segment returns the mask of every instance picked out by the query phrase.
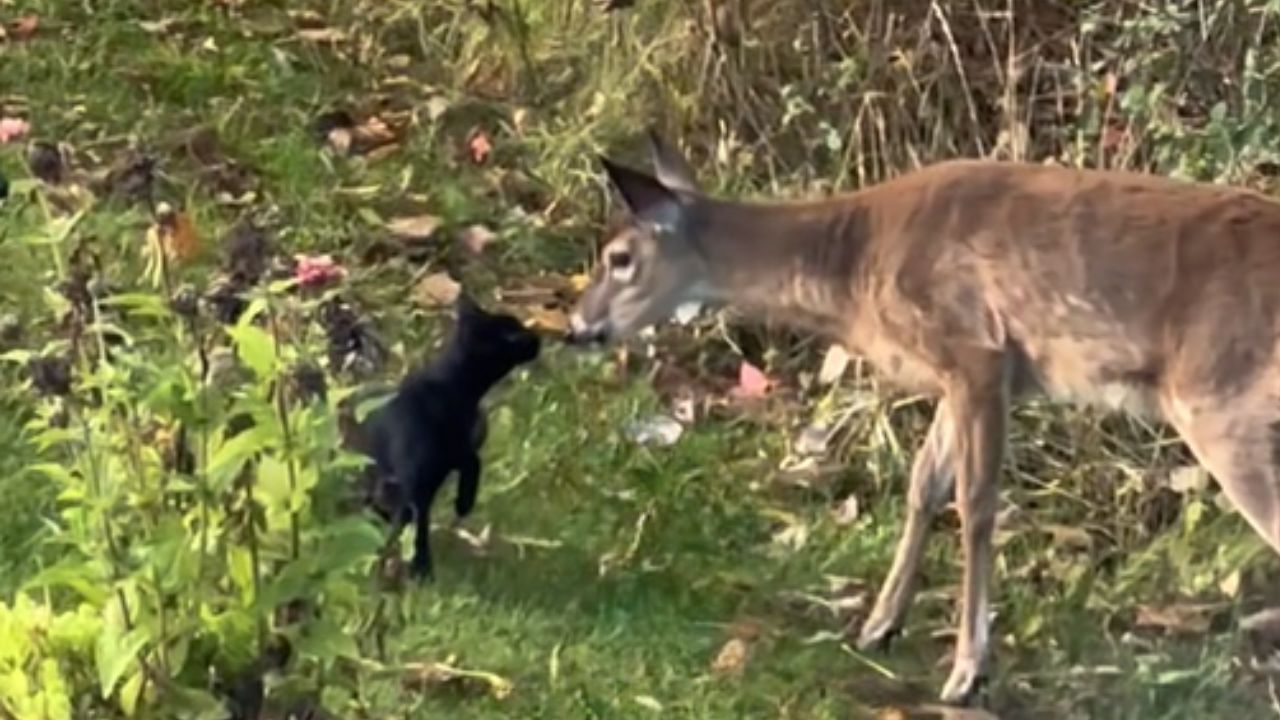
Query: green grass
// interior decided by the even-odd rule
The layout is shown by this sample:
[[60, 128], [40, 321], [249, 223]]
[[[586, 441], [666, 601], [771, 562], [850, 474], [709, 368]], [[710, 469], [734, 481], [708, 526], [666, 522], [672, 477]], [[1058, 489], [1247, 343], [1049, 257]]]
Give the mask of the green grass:
[[[663, 408], [658, 393], [636, 376], [619, 382], [613, 360], [554, 348], [496, 393], [480, 505], [467, 527], [492, 531], [484, 553], [439, 530], [435, 544], [438, 581], [400, 594], [367, 593], [351, 630], [364, 651], [388, 663], [443, 662], [502, 676], [515, 684], [505, 699], [434, 686], [422, 691], [372, 671], [358, 673], [359, 697], [333, 697], [340, 717], [581, 718], [849, 718], [930, 702], [943, 679], [959, 564], [953, 519], [940, 519], [906, 635], [888, 653], [863, 657], [838, 635], [849, 618], [798, 596], [870, 597], [887, 567], [902, 513], [901, 488], [925, 419], [918, 405], [858, 414], [840, 438], [845, 468], [831, 485], [794, 489], [776, 478], [791, 435], [808, 420], [818, 392], [755, 423], [737, 416], [702, 420], [671, 448], [638, 447], [623, 436], [624, 423]], [[489, 27], [457, 3], [304, 2], [354, 39], [341, 53], [300, 42], [277, 3], [248, 3], [234, 14], [207, 4], [114, 1], [97, 4], [90, 15], [77, 3], [46, 1], [25, 4], [44, 24], [35, 40], [3, 47], [0, 98], [31, 121], [37, 138], [68, 142], [90, 164], [132, 141], [148, 145], [199, 122], [216, 128], [226, 154], [258, 172], [261, 190], [253, 206], [284, 251], [333, 251], [351, 266], [378, 231], [369, 217], [430, 210], [452, 226], [485, 221], [501, 233], [487, 261], [465, 265], [464, 274], [482, 287], [516, 288], [534, 272], [573, 273], [585, 261], [601, 215], [591, 153], [605, 147], [634, 148], [638, 131], [664, 98], [713, 127], [717, 117], [655, 81], [665, 78], [687, 92], [698, 56], [682, 40], [678, 10], [647, 9], [630, 21], [531, 2], [498, 4], [525, 19]], [[1264, 688], [1240, 669], [1234, 621], [1242, 602], [1219, 587], [1238, 567], [1243, 573], [1239, 598], [1258, 599], [1277, 565], [1238, 518], [1215, 507], [1212, 491], [1189, 493], [1173, 506], [1148, 483], [1172, 464], [1166, 433], [1035, 407], [1019, 411], [1004, 499], [1019, 508], [998, 561], [995, 659], [989, 705], [1004, 718], [1154, 718], [1262, 717], [1269, 705]], [[0, 529], [0, 589], [7, 595], [59, 552], [42, 542], [55, 498], [25, 466], [39, 456], [19, 429], [37, 405], [22, 389], [0, 403], [0, 491], [8, 514]], [[368, 103], [376, 97], [417, 113], [401, 150], [375, 163], [325, 157], [310, 132], [311, 119], [338, 102]], [[413, 264], [397, 260], [357, 269], [351, 283], [397, 351], [393, 370], [421, 357], [442, 328], [442, 312], [418, 308], [407, 298]], [[0, 241], [0, 299], [28, 325], [24, 345], [37, 348], [49, 334], [43, 289], [57, 279], [51, 250]], [[80, 228], [111, 261], [110, 276], [127, 287], [136, 281], [146, 213], [99, 203]], [[241, 211], [218, 207], [187, 167], [167, 156], [157, 194], [191, 209], [211, 254]], [[520, 172], [553, 209], [537, 222], [512, 213], [519, 196], [487, 171], [455, 160], [467, 129], [480, 122], [496, 138], [493, 165]], [[1138, 604], [1219, 600], [1228, 608], [1211, 631], [1170, 638], [1133, 627]], [[686, 366], [732, 364], [731, 346], [719, 338], [671, 331], [661, 341]], [[713, 184], [755, 192], [805, 184], [785, 174], [795, 156], [748, 178], [719, 163]], [[713, 673], [712, 661], [736, 632], [750, 650], [741, 675]], [[837, 491], [857, 493], [864, 506], [856, 523], [841, 528], [830, 515]], [[25, 176], [20, 147], [0, 147], [0, 171], [12, 179]], [[1093, 547], [1083, 550], [1055, 539], [1052, 525], [1086, 531]], [[423, 113], [432, 96], [446, 96], [453, 109], [437, 122]], [[805, 529], [804, 543], [786, 544], [776, 536], [789, 523]], [[788, 376], [817, 369], [812, 357], [776, 368]], [[3, 381], [18, 388], [22, 373], [6, 363]], [[176, 24], [156, 32], [141, 24], [168, 18]], [[432, 254], [437, 267], [453, 261], [444, 246]], [[201, 282], [208, 259], [181, 278]], [[527, 129], [514, 128], [516, 109], [527, 110]], [[17, 232], [22, 214], [0, 215]]]

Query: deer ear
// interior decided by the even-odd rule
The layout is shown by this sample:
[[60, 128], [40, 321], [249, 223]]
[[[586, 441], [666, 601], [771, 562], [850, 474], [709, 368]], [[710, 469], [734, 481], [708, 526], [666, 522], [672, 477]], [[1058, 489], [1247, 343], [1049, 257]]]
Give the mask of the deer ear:
[[655, 218], [665, 216], [678, 207], [678, 199], [675, 194], [656, 178], [613, 162], [602, 155], [599, 160], [612, 184], [618, 191], [631, 212], [638, 217]]
[[701, 188], [697, 180], [695, 172], [684, 156], [672, 145], [665, 141], [655, 127], [650, 127], [647, 133], [653, 164], [657, 178], [664, 186], [673, 189], [693, 193], [701, 192]]

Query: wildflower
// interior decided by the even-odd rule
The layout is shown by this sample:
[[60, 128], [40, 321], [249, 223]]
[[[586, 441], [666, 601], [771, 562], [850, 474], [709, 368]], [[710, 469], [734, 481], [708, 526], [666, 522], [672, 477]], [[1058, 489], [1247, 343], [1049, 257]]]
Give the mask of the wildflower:
[[5, 144], [18, 139], [26, 135], [29, 132], [30, 126], [24, 119], [5, 117], [0, 119], [0, 144]]
[[295, 255], [296, 264], [294, 272], [295, 279], [304, 287], [311, 287], [322, 286], [345, 277], [347, 271], [328, 255], [313, 256], [303, 255]]

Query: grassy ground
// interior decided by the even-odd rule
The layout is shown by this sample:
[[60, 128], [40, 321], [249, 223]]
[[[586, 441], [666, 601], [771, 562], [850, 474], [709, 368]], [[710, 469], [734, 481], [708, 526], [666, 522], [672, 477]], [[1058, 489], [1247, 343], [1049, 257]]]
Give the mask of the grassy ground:
[[[792, 484], [778, 471], [795, 434], [816, 412], [859, 402], [873, 383], [850, 377], [838, 393], [815, 388], [757, 409], [737, 407], [697, 422], [672, 448], [637, 446], [621, 431], [627, 422], [663, 410], [666, 388], [643, 379], [652, 362], [632, 356], [625, 380], [615, 360], [551, 347], [537, 365], [497, 393], [480, 506], [467, 527], [490, 538], [478, 548], [439, 530], [437, 582], [429, 587], [361, 600], [376, 629], [348, 628], [367, 650], [399, 663], [441, 660], [508, 678], [515, 687], [505, 698], [422, 689], [373, 673], [358, 676], [359, 700], [334, 709], [341, 717], [727, 717], [829, 718], [921, 716], [943, 679], [959, 565], [952, 518], [941, 518], [907, 633], [887, 655], [862, 656], [840, 634], [862, 611], [889, 561], [900, 517], [903, 479], [928, 414], [922, 404], [884, 400], [854, 414], [839, 437], [837, 470]], [[362, 262], [390, 217], [430, 211], [451, 230], [483, 222], [499, 232], [482, 260], [459, 261], [447, 241], [427, 251], [432, 268], [458, 267], [487, 304], [545, 272], [556, 278], [581, 270], [602, 211], [590, 153], [607, 148], [631, 149], [656, 93], [648, 81], [676, 65], [664, 53], [684, 32], [678, 12], [651, 10], [624, 22], [577, 3], [508, 3], [493, 23], [457, 4], [337, 1], [289, 15], [273, 3], [98, 2], [91, 13], [75, 2], [28, 2], [41, 24], [33, 38], [0, 46], [0, 99], [31, 122], [35, 138], [68, 143], [85, 166], [106, 163], [131, 143], [157, 148], [162, 160], [156, 196], [189, 210], [209, 255], [181, 272], [198, 283], [218, 250], [217, 240], [243, 212], [265, 217], [288, 252], [329, 251], [354, 270], [350, 283], [396, 352], [388, 374], [421, 357], [446, 315], [409, 299], [421, 258]], [[1020, 410], [1005, 486], [991, 711], [1008, 718], [1144, 718], [1261, 717], [1270, 710], [1265, 689], [1242, 668], [1235, 618], [1262, 601], [1277, 564], [1237, 517], [1219, 508], [1213, 488], [1168, 489], [1167, 476], [1181, 462], [1166, 432], [1114, 418], [1086, 417], [1035, 407]], [[37, 456], [18, 428], [35, 407], [25, 390], [8, 393], [0, 422], [0, 487], [9, 517], [0, 527], [0, 587], [8, 594], [58, 550], [41, 545], [54, 498], [24, 466]], [[336, 158], [315, 138], [314, 119], [340, 103], [407, 119], [400, 147], [377, 160]], [[48, 249], [0, 241], [0, 301], [31, 328], [23, 342], [38, 347], [45, 329], [35, 324], [57, 272]], [[129, 286], [139, 274], [146, 208], [99, 204], [85, 216], [78, 233], [97, 238], [113, 281]], [[698, 392], [734, 372], [734, 337], [704, 326], [695, 348], [692, 331], [664, 330], [657, 354]], [[219, 157], [252, 169], [255, 195], [245, 208], [220, 204], [175, 136], [197, 124], [213, 127], [222, 144]], [[748, 351], [791, 386], [817, 362]], [[477, 126], [492, 138], [493, 152], [480, 167], [467, 160], [468, 132]], [[0, 147], [0, 170], [12, 179], [27, 176], [19, 146]], [[852, 493], [861, 506], [852, 522], [833, 513]], [[768, 171], [774, 189], [804, 182]], [[722, 171], [713, 181], [728, 189], [738, 182]]]

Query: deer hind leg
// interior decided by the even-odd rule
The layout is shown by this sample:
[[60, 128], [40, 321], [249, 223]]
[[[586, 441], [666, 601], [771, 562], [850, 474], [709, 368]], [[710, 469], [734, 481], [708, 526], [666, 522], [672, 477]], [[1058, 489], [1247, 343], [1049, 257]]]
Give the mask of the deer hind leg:
[[899, 539], [892, 564], [883, 582], [873, 609], [862, 626], [857, 643], [859, 649], [883, 648], [901, 627], [914, 595], [919, 568], [925, 548], [930, 522], [953, 496], [955, 470], [953, 449], [955, 430], [945, 401], [937, 405], [931, 425], [914, 461], [908, 491], [905, 525]]

